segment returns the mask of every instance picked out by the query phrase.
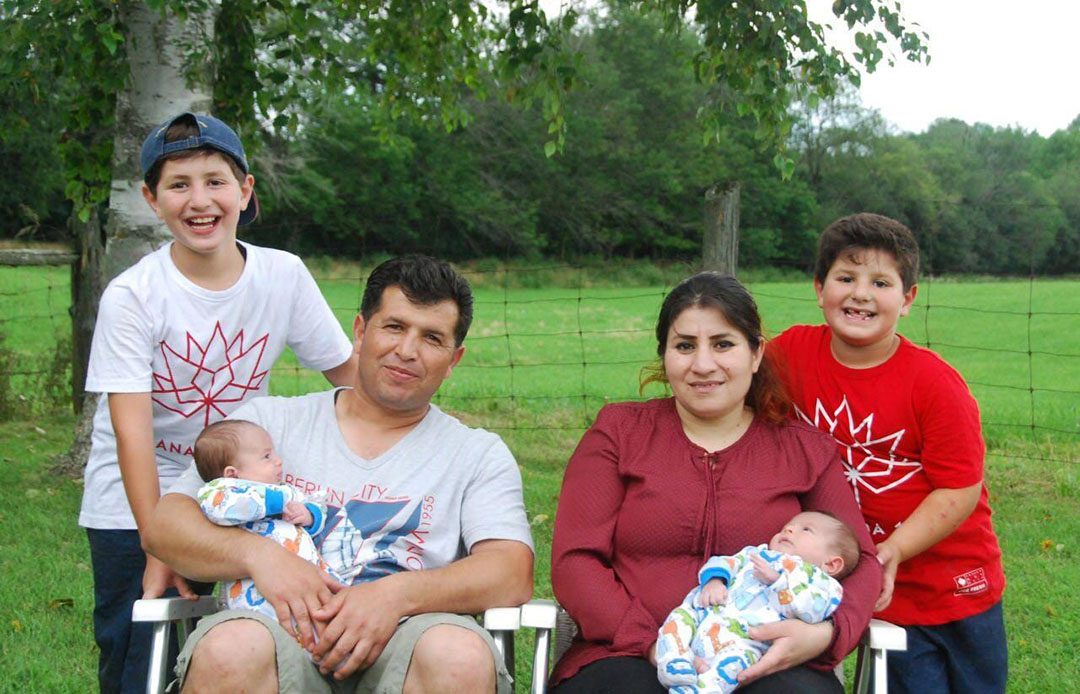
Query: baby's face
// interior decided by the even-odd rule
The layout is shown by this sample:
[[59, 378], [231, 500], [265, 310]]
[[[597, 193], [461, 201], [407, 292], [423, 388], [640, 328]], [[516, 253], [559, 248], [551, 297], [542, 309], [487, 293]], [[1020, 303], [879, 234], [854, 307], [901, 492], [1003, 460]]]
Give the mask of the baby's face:
[[271, 439], [266, 431], [257, 427], [244, 427], [239, 446], [232, 464], [236, 468], [238, 478], [270, 484], [279, 484], [282, 477], [282, 462], [274, 448]]
[[796, 515], [769, 541], [769, 548], [774, 551], [795, 555], [819, 567], [827, 560], [836, 553], [829, 550], [833, 537], [834, 529], [829, 517], [811, 512], [806, 512]]

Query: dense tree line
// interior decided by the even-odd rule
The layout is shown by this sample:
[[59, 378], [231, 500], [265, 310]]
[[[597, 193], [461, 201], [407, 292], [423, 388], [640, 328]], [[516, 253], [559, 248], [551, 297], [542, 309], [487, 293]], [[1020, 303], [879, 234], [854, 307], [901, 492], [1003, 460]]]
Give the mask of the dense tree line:
[[[906, 221], [920, 237], [933, 272], [1062, 273], [1080, 271], [1080, 119], [1048, 138], [1018, 129], [940, 120], [922, 134], [898, 134], [849, 94], [797, 107], [787, 153], [798, 164], [788, 179], [781, 176], [773, 152], [761, 146], [755, 121], [730, 108], [707, 145], [696, 113], [703, 102], [733, 98], [720, 87], [703, 85], [687, 67], [702, 50], [696, 32], [666, 33], [648, 15], [615, 9], [582, 22], [575, 35], [579, 87], [565, 98], [565, 145], [561, 153], [547, 157], [548, 129], [542, 107], [519, 109], [501, 97], [464, 99], [465, 126], [448, 132], [440, 120], [389, 116], [371, 92], [351, 90], [305, 105], [298, 130], [268, 132], [254, 165], [264, 214], [250, 238], [308, 253], [351, 256], [422, 249], [455, 258], [524, 256], [577, 257], [582, 255], [681, 258], [699, 253], [703, 191], [715, 182], [742, 182], [742, 263], [806, 267], [819, 230], [837, 215], [871, 209]], [[0, 142], [0, 161], [18, 181], [0, 188], [0, 234], [61, 236], [66, 215], [57, 146], [46, 137], [58, 116], [46, 107], [5, 103], [25, 116]]]

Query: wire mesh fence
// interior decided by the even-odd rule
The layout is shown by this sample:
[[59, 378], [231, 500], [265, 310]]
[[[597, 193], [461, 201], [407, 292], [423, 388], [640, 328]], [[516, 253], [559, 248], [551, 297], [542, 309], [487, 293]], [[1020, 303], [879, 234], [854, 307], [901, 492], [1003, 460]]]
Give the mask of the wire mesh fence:
[[[657, 359], [654, 323], [662, 298], [675, 283], [694, 269], [688, 265], [619, 261], [601, 263], [489, 261], [461, 265], [476, 292], [475, 321], [466, 342], [466, 355], [436, 396], [436, 403], [472, 424], [499, 431], [584, 430], [604, 402], [663, 396], [662, 386], [639, 389], [641, 369]], [[948, 278], [923, 276], [911, 315], [900, 322], [900, 332], [917, 344], [934, 349], [961, 372], [980, 405], [985, 435], [992, 452], [1074, 463], [1080, 435], [1080, 280], [1064, 278]], [[29, 418], [67, 402], [70, 374], [70, 272], [62, 267], [0, 267], [0, 410], [6, 419]], [[821, 323], [821, 316], [809, 277], [750, 269], [739, 274], [754, 294], [771, 336], [796, 323]], [[344, 328], [350, 331], [370, 265], [314, 258], [308, 263]], [[304, 370], [289, 353], [272, 370], [271, 393], [299, 394], [327, 387], [321, 375]]]

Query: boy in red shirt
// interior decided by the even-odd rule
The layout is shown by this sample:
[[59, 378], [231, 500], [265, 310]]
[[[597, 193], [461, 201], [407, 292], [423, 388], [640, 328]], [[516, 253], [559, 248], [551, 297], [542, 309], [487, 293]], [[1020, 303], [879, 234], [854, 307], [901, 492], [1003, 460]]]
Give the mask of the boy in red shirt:
[[916, 295], [919, 252], [913, 234], [901, 222], [867, 212], [839, 219], [827, 227], [820, 240], [813, 283], [826, 325], [792, 326], [768, 345], [782, 368], [798, 416], [835, 437], [848, 475], [884, 568], [884, 588], [875, 606], [876, 616], [907, 628], [908, 651], [889, 656], [889, 692], [1005, 692], [1007, 656], [1001, 601], [1005, 583], [999, 545], [991, 524], [987, 490], [983, 482], [984, 446], [977, 404], [959, 373], [932, 351], [917, 346], [895, 332], [899, 318], [908, 314]]

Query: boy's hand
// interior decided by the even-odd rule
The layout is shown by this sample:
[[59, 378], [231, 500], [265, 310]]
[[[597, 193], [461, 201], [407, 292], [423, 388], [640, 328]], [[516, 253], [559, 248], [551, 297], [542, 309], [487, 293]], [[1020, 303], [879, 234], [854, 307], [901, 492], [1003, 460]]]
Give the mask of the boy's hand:
[[168, 566], [152, 555], [146, 554], [146, 566], [143, 577], [143, 599], [160, 598], [170, 587], [175, 587], [181, 597], [191, 600], [197, 600], [198, 596], [190, 587], [185, 578], [176, 573]]
[[698, 607], [704, 607], [725, 604], [727, 599], [727, 588], [723, 581], [718, 578], [712, 578], [702, 588], [697, 597]]
[[314, 521], [313, 516], [308, 508], [303, 503], [292, 501], [285, 504], [282, 514], [283, 521], [306, 527], [311, 525]]
[[874, 606], [875, 613], [883, 610], [891, 603], [898, 566], [902, 559], [899, 551], [886, 541], [877, 545], [878, 552], [877, 557], [883, 568], [883, 581], [882, 590]]
[[758, 581], [766, 585], [770, 585], [778, 580], [780, 576], [778, 572], [763, 558], [758, 554], [751, 554], [750, 560], [754, 566], [753, 575]]

